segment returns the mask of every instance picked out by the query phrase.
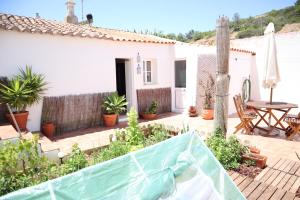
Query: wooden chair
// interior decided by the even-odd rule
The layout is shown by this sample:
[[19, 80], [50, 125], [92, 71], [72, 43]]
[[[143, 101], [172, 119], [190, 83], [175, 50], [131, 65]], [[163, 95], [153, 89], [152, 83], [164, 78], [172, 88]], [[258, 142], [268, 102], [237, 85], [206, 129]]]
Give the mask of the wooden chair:
[[235, 95], [233, 98], [237, 112], [238, 115], [241, 121], [240, 124], [239, 124], [235, 127], [236, 129], [234, 133], [234, 134], [238, 132], [238, 131], [242, 129], [244, 130], [246, 134], [251, 134], [254, 128], [254, 125], [252, 121], [253, 120], [257, 117], [256, 113], [250, 110], [245, 109], [240, 95]]
[[286, 127], [286, 131], [285, 133], [287, 137], [287, 139], [292, 140], [292, 139], [296, 134], [300, 134], [300, 111], [298, 115], [287, 115], [284, 120], [288, 125], [287, 129]]

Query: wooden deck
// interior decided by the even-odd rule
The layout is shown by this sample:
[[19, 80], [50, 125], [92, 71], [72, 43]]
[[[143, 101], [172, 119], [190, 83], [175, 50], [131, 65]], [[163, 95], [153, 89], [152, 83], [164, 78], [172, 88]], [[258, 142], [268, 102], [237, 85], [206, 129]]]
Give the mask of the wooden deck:
[[273, 162], [269, 164], [267, 168], [266, 168], [254, 179], [249, 178], [245, 176], [239, 174], [233, 171], [228, 172], [231, 177], [240, 190], [248, 200], [300, 200], [300, 198], [296, 197], [296, 193], [300, 185], [300, 162], [297, 162], [285, 159], [278, 159]]

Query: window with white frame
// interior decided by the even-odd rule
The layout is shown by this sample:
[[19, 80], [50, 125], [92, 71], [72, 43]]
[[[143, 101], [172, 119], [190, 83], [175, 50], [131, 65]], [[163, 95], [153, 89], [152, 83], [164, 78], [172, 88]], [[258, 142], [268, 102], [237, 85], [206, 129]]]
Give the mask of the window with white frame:
[[155, 82], [155, 62], [152, 60], [144, 60], [143, 63], [143, 76], [144, 84], [154, 84]]

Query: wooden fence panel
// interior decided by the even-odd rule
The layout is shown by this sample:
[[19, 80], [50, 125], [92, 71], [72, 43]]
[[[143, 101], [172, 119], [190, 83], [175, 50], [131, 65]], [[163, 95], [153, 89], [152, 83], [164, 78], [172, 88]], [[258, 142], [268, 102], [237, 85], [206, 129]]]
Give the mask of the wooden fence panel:
[[[6, 123], [8, 122], [5, 116], [6, 112], [7, 114], [8, 112], [7, 106], [3, 103], [2, 105], [0, 102], [0, 124], [2, 123]], [[6, 85], [8, 84], [8, 81], [7, 77], [1, 77], [0, 75], [0, 83]]]
[[171, 88], [157, 88], [153, 89], [141, 89], [137, 90], [137, 95], [138, 109], [139, 113], [143, 112], [151, 105], [152, 101], [157, 101], [158, 103], [158, 113], [162, 113], [171, 112], [171, 107], [172, 103], [171, 98], [172, 98], [171, 93]]
[[59, 135], [65, 132], [86, 128], [97, 126], [102, 124], [102, 104], [103, 98], [111, 94], [112, 93], [97, 93], [93, 94], [89, 94], [73, 95], [53, 97], [44, 97], [43, 102], [42, 114], [42, 118], [41, 122], [52, 121], [56, 126], [56, 130], [55, 134]]

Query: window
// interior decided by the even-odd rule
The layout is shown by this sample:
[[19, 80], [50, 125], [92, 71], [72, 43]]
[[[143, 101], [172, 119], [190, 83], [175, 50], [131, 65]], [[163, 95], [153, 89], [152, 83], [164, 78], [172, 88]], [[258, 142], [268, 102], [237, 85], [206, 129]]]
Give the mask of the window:
[[175, 61], [175, 87], [178, 88], [186, 88], [186, 62], [185, 60], [181, 60], [179, 61]]
[[143, 72], [144, 84], [152, 84], [153, 82], [153, 69], [152, 62], [150, 60], [146, 60], [144, 61], [143, 62]]

